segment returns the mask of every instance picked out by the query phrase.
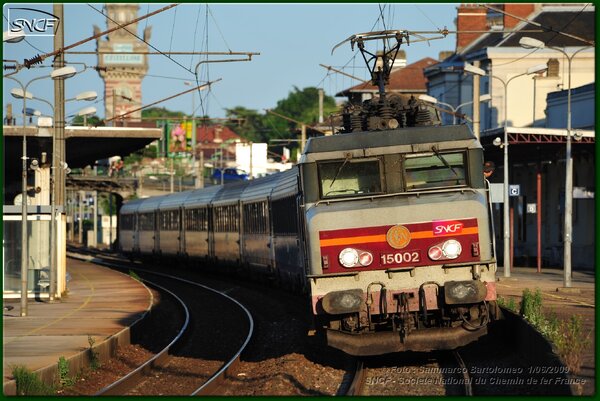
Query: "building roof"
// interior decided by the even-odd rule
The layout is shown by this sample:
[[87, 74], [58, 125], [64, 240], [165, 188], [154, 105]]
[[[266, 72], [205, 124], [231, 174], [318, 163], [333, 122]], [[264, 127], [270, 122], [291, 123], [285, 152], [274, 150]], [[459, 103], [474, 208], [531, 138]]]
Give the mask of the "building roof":
[[[595, 82], [594, 82], [574, 88], [571, 89], [571, 96], [573, 97], [579, 94], [582, 94], [588, 92], [595, 93]], [[568, 91], [569, 90], [565, 89], [560, 90], [548, 93], [547, 98], [548, 102], [562, 98], [566, 98], [568, 95]]]
[[[424, 74], [423, 69], [439, 62], [435, 59], [427, 57], [408, 65], [405, 67], [392, 72], [390, 75], [389, 82], [386, 86], [386, 91], [400, 93], [421, 92], [426, 93], [427, 89], [426, 85], [427, 79]], [[335, 96], [346, 96], [350, 93], [357, 92], [378, 92], [378, 87], [369, 83], [360, 84], [340, 92]]]
[[429, 66], [424, 69], [424, 75], [428, 78], [440, 72], [453, 71], [463, 72], [465, 60], [461, 54], [454, 53], [440, 62], [437, 62]]
[[[502, 33], [491, 31], [484, 34], [462, 50], [461, 54], [473, 53], [489, 47], [520, 47], [519, 41], [524, 35], [540, 40], [550, 46], [564, 47], [569, 46], [587, 46], [589, 43], [557, 33], [558, 31], [572, 35], [591, 41], [595, 39], [595, 7], [570, 6], [546, 6], [528, 18], [536, 24], [521, 22], [514, 27], [514, 33]], [[525, 32], [530, 30], [540, 30], [544, 32]]]
[[[593, 6], [591, 9], [582, 7], [569, 7], [562, 10], [556, 7], [548, 7], [542, 9], [540, 14], [535, 17], [533, 21], [539, 23], [543, 27], [552, 28], [554, 32], [550, 31], [535, 33], [525, 33], [517, 32], [508, 36], [499, 46], [506, 47], [515, 47], [519, 46], [519, 40], [524, 36], [528, 36], [540, 40], [550, 46], [564, 47], [569, 46], [585, 46], [589, 44], [580, 40], [556, 33], [558, 31], [572, 35], [591, 41], [595, 41], [595, 12]], [[520, 30], [527, 30], [540, 29], [534, 24], [524, 23], [516, 28]]]
[[230, 139], [237, 140], [241, 140], [241, 137], [234, 132], [229, 127], [221, 125], [213, 125], [209, 126], [201, 126], [197, 127], [197, 131], [196, 135], [197, 143], [212, 143], [217, 137], [225, 141]]

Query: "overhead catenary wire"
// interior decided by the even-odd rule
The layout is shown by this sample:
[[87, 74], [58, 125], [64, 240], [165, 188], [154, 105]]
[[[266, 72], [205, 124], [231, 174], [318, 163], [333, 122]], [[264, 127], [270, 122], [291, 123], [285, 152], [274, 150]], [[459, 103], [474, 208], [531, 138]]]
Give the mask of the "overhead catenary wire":
[[106, 51], [68, 51], [63, 54], [81, 55], [112, 54], [126, 55], [130, 54], [147, 55], [216, 55], [261, 55], [257, 52], [239, 52], [229, 51], [225, 52], [209, 51], [206, 52], [202, 51], [171, 51], [167, 52], [157, 51], [154, 52], [150, 51], [112, 51], [108, 50]]
[[[196, 51], [196, 42], [198, 26], [200, 17], [201, 5], [198, 4], [198, 12], [196, 17], [196, 21], [194, 30], [193, 43], [193, 48], [192, 46], [193, 51]], [[191, 70], [194, 61], [194, 57], [192, 57], [190, 61], [190, 67], [189, 67]]]
[[217, 30], [219, 33], [227, 49], [230, 49], [230, 47], [227, 42], [221, 30], [217, 21], [212, 12], [212, 11], [208, 5], [207, 3], [207, 7], [209, 14], [213, 21]]
[[[552, 32], [574, 39], [578, 40], [593, 46], [595, 45], [595, 42], [588, 40], [584, 38], [555, 29], [551, 26], [547, 26], [537, 22], [506, 12], [498, 8], [490, 6], [486, 4], [482, 4], [484, 7], [496, 12], [498, 12], [508, 16], [530, 24], [542, 28], [546, 31]], [[587, 7], [587, 3], [584, 8]]]
[[[208, 50], [208, 7], [206, 7], [204, 20], [203, 39], [201, 45], [201, 49], [205, 49]], [[199, 93], [200, 107], [203, 115], [207, 115], [205, 107], [205, 102], [207, 102], [208, 93], [205, 98], [202, 97], [202, 93]], [[199, 86], [200, 79], [198, 71], [198, 67], [202, 61], [199, 61], [196, 65], [194, 72], [197, 85]], [[205, 62], [208, 62], [208, 55], [205, 55]], [[206, 71], [207, 78], [206, 79], [208, 82], [208, 65]]]
[[420, 6], [415, 4], [416, 9], [437, 29], [440, 30], [439, 26], [432, 21], [426, 13], [422, 11], [423, 10], [419, 7]]
[[217, 79], [217, 80], [203, 84], [199, 86], [176, 94], [141, 107], [134, 109], [120, 115], [111, 117], [110, 119], [105, 120], [105, 123], [114, 120], [118, 119], [122, 119], [128, 115], [147, 108], [151, 107], [155, 105], [172, 99], [179, 96], [189, 93], [193, 91], [199, 91], [208, 86], [210, 88], [211, 85], [222, 80], [221, 78]]
[[[55, 56], [64, 52], [65, 51], [73, 48], [108, 34], [119, 29], [124, 29], [129, 32], [125, 27], [127, 26], [145, 19], [176, 6], [178, 4], [173, 4], [155, 11], [149, 14], [139, 17], [122, 25], [118, 24], [114, 27], [105, 31], [99, 33], [70, 45], [56, 50], [50, 53], [35, 56], [23, 62], [24, 66], [28, 68], [35, 64], [41, 63], [44, 60], [49, 57]], [[93, 9], [110, 19], [110, 18], [101, 11], [88, 4]]]
[[172, 49], [172, 45], [175, 31], [176, 20], [177, 14], [177, 8], [175, 8], [174, 11], [172, 27], [171, 34], [169, 50], [170, 53]]
[[[498, 67], [508, 65], [519, 61], [526, 58], [536, 52], [540, 50], [539, 48], [534, 48], [528, 53], [516, 59], [500, 64], [495, 64], [494, 67]], [[565, 29], [578, 18], [581, 14], [587, 7], [590, 4], [588, 3], [569, 21], [559, 30], [561, 31]], [[546, 42], [548, 43], [550, 42], [559, 35], [559, 32], [555, 32], [554, 35]], [[521, 32], [523, 33], [528, 32], [532, 32], [527, 30], [520, 30], [514, 32]]]

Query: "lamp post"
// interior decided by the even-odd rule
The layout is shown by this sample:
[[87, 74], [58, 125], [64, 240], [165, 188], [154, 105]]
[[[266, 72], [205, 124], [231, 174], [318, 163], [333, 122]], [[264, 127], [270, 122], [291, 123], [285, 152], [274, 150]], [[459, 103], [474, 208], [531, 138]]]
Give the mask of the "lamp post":
[[75, 114], [78, 116], [83, 116], [84, 120], [83, 126], [87, 126], [87, 116], [95, 114], [97, 110], [95, 107], [91, 106], [89, 107], [87, 107], [80, 110]]
[[[453, 115], [453, 124], [456, 125], [456, 114], [458, 110], [462, 107], [473, 103], [473, 101], [463, 102], [465, 103], [460, 104], [456, 107], [454, 107], [450, 104], [443, 102], [437, 100], [437, 98], [427, 95], [420, 95], [419, 98], [421, 100], [433, 104], [439, 104], [448, 107], [452, 111]], [[481, 95], [479, 101], [482, 102], [486, 102], [491, 100], [491, 94], [485, 94]]]
[[[57, 244], [56, 209], [56, 196], [55, 192], [56, 184], [56, 160], [54, 156], [56, 152], [56, 135], [53, 135], [52, 146], [52, 156], [50, 186], [51, 210], [50, 246], [50, 280], [49, 297], [51, 301], [55, 298], [56, 291], [57, 261], [57, 255], [56, 248]], [[55, 109], [53, 104], [44, 99], [33, 96], [29, 93], [25, 94], [20, 88], [13, 88], [10, 93], [15, 97], [21, 98], [26, 96], [31, 99], [46, 103], [52, 109], [52, 115], [55, 115]], [[96, 91], [87, 91], [79, 94], [73, 98], [67, 99], [64, 102], [77, 101], [94, 101], [97, 97]], [[87, 109], [93, 109], [91, 114], [95, 113], [96, 109], [92, 107]], [[63, 162], [66, 171], [66, 163]], [[80, 113], [86, 109], [79, 112]]]
[[[65, 67], [54, 70], [50, 75], [34, 78], [24, 85], [17, 79], [11, 76], [4, 77], [10, 79], [20, 84], [23, 96], [21, 97], [23, 101], [23, 131], [22, 154], [22, 224], [22, 235], [21, 244], [22, 248], [21, 261], [21, 306], [20, 316], [27, 316], [28, 268], [28, 261], [29, 257], [28, 242], [27, 211], [27, 146], [26, 123], [26, 101], [28, 97], [33, 99], [33, 95], [27, 92], [29, 85], [35, 81], [48, 78], [57, 79], [65, 79], [74, 75], [76, 70], [72, 67]], [[19, 98], [15, 93], [11, 93], [14, 97]]]
[[591, 47], [587, 46], [579, 49], [570, 55], [563, 49], [552, 46], [548, 46], [542, 41], [529, 37], [522, 37], [519, 42], [522, 47], [528, 49], [534, 48], [539, 49], [548, 48], [562, 53], [566, 58], [568, 62], [568, 71], [567, 116], [566, 166], [565, 191], [564, 241], [564, 277], [563, 281], [564, 287], [571, 287], [571, 277], [572, 261], [571, 257], [572, 243], [572, 213], [573, 191], [573, 164], [571, 144], [572, 114], [571, 116], [571, 67], [572, 61], [576, 54]]
[[[196, 131], [195, 108], [195, 96], [196, 92], [191, 92], [192, 98], [192, 112], [191, 116], [192, 120], [192, 133], [191, 137], [192, 155], [192, 175], [194, 179], [194, 187], [199, 189], [199, 185], [200, 180], [198, 178], [199, 175], [196, 169]], [[189, 86], [194, 86], [192, 82], [184, 81], [184, 85]], [[202, 166], [199, 168], [202, 169]]]
[[504, 90], [504, 125], [503, 123], [504, 133], [503, 145], [504, 153], [504, 178], [503, 176], [504, 186], [503, 214], [504, 230], [504, 277], [510, 277], [511, 273], [510, 246], [510, 242], [512, 234], [510, 230], [509, 205], [509, 176], [508, 153], [508, 134], [507, 130], [508, 110], [508, 86], [510, 82], [519, 77], [537, 73], [547, 70], [547, 64], [540, 64], [529, 68], [526, 72], [516, 75], [507, 80], [504, 80], [494, 75], [490, 75], [491, 78], [496, 79], [502, 83]]
[[23, 30], [21, 29], [17, 29], [19, 30], [13, 32], [12, 30], [6, 31], [3, 32], [3, 43], [17, 43], [21, 41], [25, 38], [25, 34]]

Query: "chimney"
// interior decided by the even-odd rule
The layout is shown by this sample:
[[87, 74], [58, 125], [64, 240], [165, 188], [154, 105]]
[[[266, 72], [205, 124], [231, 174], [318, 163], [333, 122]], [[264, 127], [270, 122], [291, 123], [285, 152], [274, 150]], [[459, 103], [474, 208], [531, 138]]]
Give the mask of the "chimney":
[[13, 118], [12, 108], [12, 104], [10, 103], [9, 102], [6, 106], [6, 115], [5, 124], [8, 125], [14, 125]]
[[394, 61], [392, 65], [392, 72], [403, 68], [406, 67], [407, 63], [406, 56], [406, 52], [403, 50], [399, 50]]
[[[504, 11], [509, 14], [524, 18], [528, 17], [532, 13], [534, 12], [534, 4], [528, 3], [505, 3], [504, 6]], [[504, 14], [503, 16], [504, 20], [504, 29], [508, 29], [512, 28], [522, 21]]]
[[457, 32], [456, 52], [460, 51], [483, 34], [483, 32], [473, 33], [461, 33], [461, 31], [488, 31], [487, 20], [487, 8], [473, 4], [461, 4], [457, 9]]

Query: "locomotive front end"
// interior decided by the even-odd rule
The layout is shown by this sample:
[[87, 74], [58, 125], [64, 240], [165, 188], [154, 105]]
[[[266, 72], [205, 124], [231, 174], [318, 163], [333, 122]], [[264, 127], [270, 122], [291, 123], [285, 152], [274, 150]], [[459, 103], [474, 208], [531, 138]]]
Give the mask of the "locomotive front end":
[[308, 144], [302, 163], [302, 180], [305, 202], [305, 225], [312, 311], [318, 326], [324, 328], [330, 345], [353, 355], [373, 355], [407, 350], [418, 351], [457, 348], [487, 333], [487, 323], [496, 318], [495, 261], [493, 250], [487, 196], [483, 180], [481, 147], [466, 127], [455, 126], [354, 133], [333, 138], [319, 138]]

